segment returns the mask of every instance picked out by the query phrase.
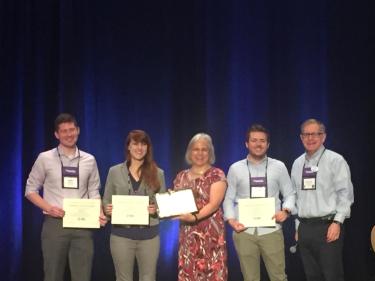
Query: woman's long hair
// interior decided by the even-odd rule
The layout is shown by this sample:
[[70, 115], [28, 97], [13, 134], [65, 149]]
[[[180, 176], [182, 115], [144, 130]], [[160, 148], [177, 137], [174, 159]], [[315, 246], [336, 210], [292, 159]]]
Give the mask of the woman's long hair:
[[144, 160], [143, 164], [139, 168], [139, 172], [146, 185], [156, 193], [160, 188], [160, 183], [157, 174], [157, 165], [153, 158], [153, 150], [151, 140], [147, 133], [141, 130], [133, 130], [129, 132], [129, 133], [125, 141], [125, 157], [127, 161], [128, 168], [130, 167], [132, 159], [129, 151], [128, 147], [132, 139], [135, 142], [140, 142], [147, 145], [147, 151]]

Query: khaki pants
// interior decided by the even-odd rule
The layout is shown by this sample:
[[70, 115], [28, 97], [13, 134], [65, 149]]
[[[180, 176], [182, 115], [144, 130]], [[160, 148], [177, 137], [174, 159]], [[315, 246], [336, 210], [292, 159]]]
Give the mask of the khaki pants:
[[287, 279], [285, 272], [285, 264], [284, 241], [282, 230], [281, 229], [274, 232], [260, 236], [255, 234], [253, 235], [243, 232], [239, 233], [233, 232], [233, 239], [240, 263], [241, 270], [245, 281], [260, 281], [260, 257], [262, 257], [266, 267], [270, 281], [286, 281]]

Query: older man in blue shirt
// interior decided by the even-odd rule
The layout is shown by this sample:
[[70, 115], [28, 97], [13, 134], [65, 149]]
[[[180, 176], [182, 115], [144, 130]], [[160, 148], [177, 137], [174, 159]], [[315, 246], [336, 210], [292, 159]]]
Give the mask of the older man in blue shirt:
[[[260, 280], [260, 258], [261, 256], [266, 266], [269, 277], [271, 281], [283, 281], [287, 280], [285, 269], [284, 239], [281, 227], [281, 223], [286, 220], [295, 204], [295, 195], [289, 175], [284, 163], [278, 160], [268, 157], [266, 154], [270, 144], [269, 131], [259, 124], [254, 124], [248, 131], [246, 137], [246, 146], [249, 152], [246, 158], [231, 165], [227, 177], [228, 187], [223, 205], [224, 208], [225, 218], [234, 230], [233, 235], [234, 244], [239, 258], [242, 273], [245, 281], [256, 281]], [[238, 221], [238, 199], [243, 198], [265, 198], [270, 197], [275, 198], [275, 211], [276, 227], [272, 228], [259, 227], [255, 228], [251, 227], [247, 228]], [[283, 197], [283, 204], [279, 198], [280, 191]]]
[[343, 233], [343, 221], [350, 216], [350, 207], [354, 200], [353, 191], [349, 167], [344, 158], [337, 153], [327, 149], [323, 145], [326, 138], [326, 132], [324, 124], [315, 119], [308, 119], [302, 124], [300, 137], [306, 152], [296, 159], [292, 167], [291, 176], [293, 185], [297, 195], [296, 205], [298, 214], [297, 229], [297, 239], [299, 239], [299, 247], [306, 275], [308, 281], [344, 281], [342, 261]]

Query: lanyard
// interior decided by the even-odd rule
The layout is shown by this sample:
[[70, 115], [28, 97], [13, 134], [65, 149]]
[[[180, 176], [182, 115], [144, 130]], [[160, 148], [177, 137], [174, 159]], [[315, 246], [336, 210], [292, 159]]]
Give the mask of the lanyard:
[[[137, 182], [131, 173], [129, 169], [126, 164], [127, 170], [127, 180], [129, 187], [130, 187], [128, 191], [128, 195], [132, 195], [132, 194], [131, 190], [132, 192], [133, 190], [134, 194], [139, 194], [139, 193], [141, 186], [142, 178], [141, 176], [138, 182]], [[148, 190], [144, 189], [144, 195], [147, 196], [147, 191]], [[134, 181], [134, 186], [133, 184]]]
[[[320, 161], [326, 149], [325, 147], [324, 149], [320, 156], [319, 157], [318, 161], [316, 165], [317, 168], [318, 166]], [[305, 161], [303, 166], [302, 173], [302, 177], [303, 179], [303, 175], [305, 167]]]
[[[59, 151], [59, 150], [58, 146], [57, 149], [56, 147], [57, 151], [61, 165], [62, 169], [64, 167], [61, 157], [61, 155]], [[80, 156], [80, 151], [77, 147], [78, 151], [78, 162], [77, 167], [79, 170]]]
[[[249, 181], [250, 197], [251, 195], [251, 176], [250, 167], [248, 159], [246, 159], [246, 162], [248, 170], [249, 177]], [[266, 159], [265, 176], [265, 182], [266, 194], [266, 198], [267, 196], [267, 174], [268, 160], [268, 156]]]
[[[79, 189], [79, 172], [80, 152], [78, 148], [77, 147], [78, 153], [78, 160], [77, 167], [68, 166], [64, 166], [63, 162], [62, 161], [61, 155], [59, 151], [59, 149], [57, 146], [57, 151], [61, 165], [61, 172], [62, 178], [61, 176], [62, 184], [62, 188], [77, 189]], [[74, 159], [73, 157], [72, 160]]]
[[316, 169], [313, 171], [310, 166], [310, 168], [311, 176], [309, 176], [305, 175], [306, 170], [305, 165], [305, 161], [302, 170], [301, 185], [301, 189], [304, 190], [316, 190], [317, 188], [317, 174], [319, 170], [320, 169], [317, 169], [321, 159], [325, 151], [325, 147], [323, 151], [320, 155], [316, 165]]

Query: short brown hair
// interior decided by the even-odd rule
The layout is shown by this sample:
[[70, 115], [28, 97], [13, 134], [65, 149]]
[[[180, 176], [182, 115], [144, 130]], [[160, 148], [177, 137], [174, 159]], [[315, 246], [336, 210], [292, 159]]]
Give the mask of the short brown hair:
[[250, 126], [251, 127], [247, 130], [246, 137], [246, 142], [248, 142], [250, 137], [250, 133], [253, 132], [262, 132], [266, 134], [267, 139], [267, 143], [270, 143], [270, 134], [268, 130], [262, 125], [258, 124], [254, 124]]
[[56, 132], [58, 132], [59, 126], [60, 124], [65, 123], [74, 123], [75, 127], [78, 127], [78, 124], [76, 119], [72, 114], [66, 113], [60, 113], [56, 118], [54, 124], [55, 133]]

